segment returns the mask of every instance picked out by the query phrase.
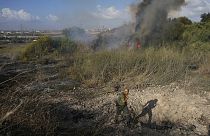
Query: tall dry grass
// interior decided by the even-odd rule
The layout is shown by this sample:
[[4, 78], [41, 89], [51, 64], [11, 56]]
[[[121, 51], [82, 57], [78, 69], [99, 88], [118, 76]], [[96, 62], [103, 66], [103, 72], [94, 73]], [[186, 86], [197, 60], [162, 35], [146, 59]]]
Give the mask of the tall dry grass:
[[204, 64], [208, 59], [207, 55], [204, 53], [194, 51], [196, 50], [191, 51], [190, 49], [186, 49], [182, 50], [175, 48], [168, 47], [164, 47], [158, 48], [151, 47], [146, 49], [136, 50], [130, 50], [130, 51], [123, 49], [109, 50], [105, 50], [97, 52], [93, 52], [79, 53], [75, 56], [73, 65], [70, 68], [70, 74], [73, 79], [80, 81], [85, 84], [92, 86], [106, 83], [113, 80], [123, 81], [129, 78], [136, 78], [136, 76], [139, 81], [138, 82], [154, 84], [165, 84], [173, 82], [179, 80], [183, 80], [189, 72], [191, 65], [200, 66]]

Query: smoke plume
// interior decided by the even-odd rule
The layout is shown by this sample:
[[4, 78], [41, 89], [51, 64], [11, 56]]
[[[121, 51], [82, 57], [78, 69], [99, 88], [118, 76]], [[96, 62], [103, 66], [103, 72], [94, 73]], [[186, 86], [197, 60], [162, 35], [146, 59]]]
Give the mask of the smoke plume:
[[78, 27], [70, 27], [72, 28], [64, 29], [63, 31], [64, 35], [68, 37], [72, 40], [76, 42], [82, 43], [84, 44], [88, 44], [86, 45], [90, 44], [93, 40], [97, 38], [96, 36], [89, 33], [82, 28]]
[[173, 10], [174, 11], [179, 10], [182, 5], [185, 4], [185, 0], [144, 0], [139, 4], [131, 7], [132, 9], [130, 10], [136, 13], [134, 13], [136, 16], [136, 24], [135, 31], [140, 34], [139, 35], [140, 40], [144, 43], [148, 41], [151, 37], [157, 36], [159, 32], [163, 29], [167, 21], [169, 12]]

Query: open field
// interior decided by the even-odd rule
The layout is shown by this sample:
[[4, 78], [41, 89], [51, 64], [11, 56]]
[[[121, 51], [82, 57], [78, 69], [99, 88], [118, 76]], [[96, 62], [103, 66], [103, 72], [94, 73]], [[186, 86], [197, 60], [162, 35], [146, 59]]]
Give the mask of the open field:
[[8, 56], [6, 55], [12, 54], [16, 55], [21, 54], [24, 50], [24, 48], [30, 43], [24, 43], [16, 44], [18, 43], [15, 43], [11, 44], [6, 44], [0, 45], [0, 54], [3, 55]]
[[[26, 45], [9, 45], [1, 48], [1, 64], [0, 73], [1, 77], [0, 88], [1, 95], [0, 114], [0, 135], [63, 135], [123, 135], [135, 135], [139, 134], [144, 135], [158, 135], [162, 136], [187, 135], [198, 136], [203, 135], [207, 135], [210, 118], [210, 90], [209, 84], [210, 78], [209, 67], [209, 57], [201, 57], [196, 61], [196, 59], [191, 60], [186, 54], [181, 54], [178, 50], [163, 48], [156, 50], [153, 48], [137, 51], [116, 50], [110, 51], [90, 52], [81, 47], [77, 53], [73, 55], [75, 57], [65, 55], [51, 58], [47, 57], [27, 61], [19, 60], [17, 56], [21, 55], [25, 51]], [[116, 92], [114, 90], [115, 85], [120, 85], [122, 90], [126, 86], [130, 88], [130, 93], [128, 103], [133, 119], [141, 113], [144, 104], [151, 100], [158, 99], [157, 105], [152, 111], [152, 124], [147, 124], [148, 116], [146, 115], [138, 119], [137, 124], [135, 119], [131, 128], [125, 125], [123, 121], [117, 125], [114, 120], [116, 112], [115, 105]]]
[[0, 0], [0, 103], [0, 136], [210, 136], [210, 0], [123, 0], [119, 2], [112, 0], [74, 0], [49, 0], [39, 1], [35, 0], [7, 1]]

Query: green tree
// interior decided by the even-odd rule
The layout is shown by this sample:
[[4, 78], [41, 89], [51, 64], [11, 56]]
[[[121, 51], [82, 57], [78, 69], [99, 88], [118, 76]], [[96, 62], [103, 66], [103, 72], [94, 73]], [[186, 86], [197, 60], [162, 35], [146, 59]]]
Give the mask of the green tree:
[[192, 22], [189, 18], [185, 17], [180, 17], [176, 19], [178, 20], [177, 21], [185, 25], [191, 25], [192, 23]]
[[201, 16], [201, 22], [209, 22], [210, 20], [210, 13], [203, 13]]
[[188, 26], [183, 34], [183, 38], [186, 42], [190, 43], [201, 42], [210, 42], [210, 23], [195, 23], [192, 25]]
[[163, 37], [164, 41], [168, 42], [181, 41], [182, 39], [182, 35], [184, 32], [187, 26], [191, 25], [192, 23], [192, 21], [186, 17], [180, 17], [178, 18], [174, 18], [176, 19], [169, 20], [163, 29]]
[[77, 50], [77, 46], [76, 43], [75, 43], [68, 38], [62, 38], [60, 41], [60, 49], [59, 49], [61, 53], [68, 53], [72, 54], [73, 53]]

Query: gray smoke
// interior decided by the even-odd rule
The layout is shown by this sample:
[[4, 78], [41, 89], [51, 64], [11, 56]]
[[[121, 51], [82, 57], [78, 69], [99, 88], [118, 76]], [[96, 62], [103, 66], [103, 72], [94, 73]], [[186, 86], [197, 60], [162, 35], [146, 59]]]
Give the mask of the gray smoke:
[[93, 40], [97, 38], [96, 36], [89, 33], [82, 28], [78, 27], [70, 27], [72, 28], [65, 29], [64, 28], [63, 33], [72, 40], [76, 42], [82, 43], [85, 44], [90, 44]]
[[173, 10], [179, 10], [182, 5], [185, 4], [185, 0], [143, 0], [142, 2], [135, 6], [131, 6], [131, 10], [136, 16], [136, 25], [135, 30], [138, 34], [139, 32], [139, 37], [143, 44], [153, 37], [158, 35], [163, 28], [167, 21], [169, 12]]
[[126, 24], [124, 25], [123, 25], [117, 28], [115, 28], [111, 30], [100, 34], [96, 40], [94, 41], [93, 46], [94, 44], [94, 49], [98, 50], [103, 49], [111, 49], [116, 48], [127, 45], [127, 42], [130, 36], [131, 34], [132, 36], [133, 30], [133, 25], [131, 24]]

